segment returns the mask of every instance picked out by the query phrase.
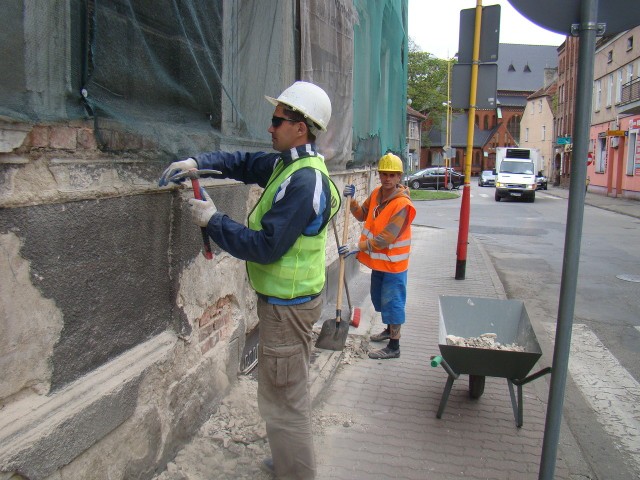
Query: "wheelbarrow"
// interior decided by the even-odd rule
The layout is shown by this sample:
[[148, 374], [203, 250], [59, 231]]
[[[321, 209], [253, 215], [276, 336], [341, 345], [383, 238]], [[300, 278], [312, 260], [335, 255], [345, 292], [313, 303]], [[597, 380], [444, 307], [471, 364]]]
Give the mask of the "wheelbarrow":
[[[477, 399], [483, 394], [486, 377], [501, 377], [507, 379], [516, 425], [519, 429], [523, 424], [523, 401], [522, 386], [552, 371], [547, 367], [531, 375], [527, 376], [542, 354], [541, 350], [522, 301], [474, 297], [440, 295], [439, 300], [439, 343], [440, 355], [431, 357], [431, 367], [441, 365], [449, 376], [440, 403], [436, 417], [441, 418], [454, 382], [463, 374], [469, 375], [469, 397]], [[512, 344], [521, 347], [522, 351], [470, 346], [451, 345], [447, 343], [447, 335], [465, 338], [475, 338], [488, 333], [495, 333], [495, 341], [503, 346]], [[514, 390], [515, 385], [517, 392], [517, 399]]]

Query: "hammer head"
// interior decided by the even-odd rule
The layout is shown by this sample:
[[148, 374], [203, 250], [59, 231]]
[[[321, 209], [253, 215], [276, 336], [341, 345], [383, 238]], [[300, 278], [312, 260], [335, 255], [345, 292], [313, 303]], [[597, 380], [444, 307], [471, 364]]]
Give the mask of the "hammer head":
[[197, 179], [208, 176], [213, 175], [219, 175], [223, 172], [217, 170], [205, 169], [190, 169], [185, 171], [182, 171], [170, 177], [169, 181], [178, 183], [186, 179]]

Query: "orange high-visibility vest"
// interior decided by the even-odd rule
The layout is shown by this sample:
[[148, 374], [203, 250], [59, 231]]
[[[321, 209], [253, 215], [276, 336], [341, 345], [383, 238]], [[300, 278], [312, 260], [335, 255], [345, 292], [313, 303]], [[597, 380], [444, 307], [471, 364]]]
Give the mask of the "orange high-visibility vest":
[[371, 195], [370, 206], [360, 238], [360, 243], [367, 239], [371, 240], [384, 230], [392, 217], [402, 209], [409, 207], [405, 225], [393, 244], [382, 250], [360, 251], [357, 255], [358, 260], [363, 264], [374, 270], [392, 273], [399, 273], [408, 270], [411, 241], [411, 225], [416, 213], [415, 209], [410, 199], [404, 196], [399, 196], [393, 199], [373, 218], [377, 208], [378, 193], [381, 187], [377, 187]]

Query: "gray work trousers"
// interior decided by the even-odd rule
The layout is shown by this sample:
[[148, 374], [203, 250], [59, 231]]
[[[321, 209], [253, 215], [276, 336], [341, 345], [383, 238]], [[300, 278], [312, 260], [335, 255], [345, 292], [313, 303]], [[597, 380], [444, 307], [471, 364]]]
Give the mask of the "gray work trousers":
[[319, 319], [322, 308], [322, 300], [320, 296], [304, 304], [283, 306], [270, 304], [260, 297], [258, 303], [259, 332], [258, 367], [258, 404], [261, 415], [266, 423], [267, 435], [271, 450], [276, 475], [278, 479], [305, 480], [315, 478], [316, 468], [311, 426], [311, 404], [309, 388], [309, 368], [311, 348], [311, 333], [313, 325]]

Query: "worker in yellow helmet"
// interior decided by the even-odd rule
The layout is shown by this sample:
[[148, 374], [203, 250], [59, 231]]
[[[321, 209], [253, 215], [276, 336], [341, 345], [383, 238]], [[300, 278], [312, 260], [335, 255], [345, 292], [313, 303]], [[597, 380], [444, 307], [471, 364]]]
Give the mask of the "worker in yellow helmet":
[[358, 244], [352, 247], [345, 245], [339, 247], [339, 253], [345, 258], [354, 253], [357, 259], [372, 270], [370, 290], [372, 302], [376, 311], [381, 313], [382, 321], [386, 326], [385, 330], [370, 337], [373, 342], [390, 341], [385, 348], [368, 352], [371, 359], [387, 359], [400, 357], [400, 327], [405, 321], [406, 287], [411, 241], [411, 225], [416, 213], [410, 198], [409, 189], [402, 184], [403, 165], [400, 157], [388, 152], [380, 158], [378, 165], [380, 183], [361, 206], [355, 198], [355, 185], [345, 185], [343, 195], [350, 198], [350, 211], [357, 220], [365, 222]]

